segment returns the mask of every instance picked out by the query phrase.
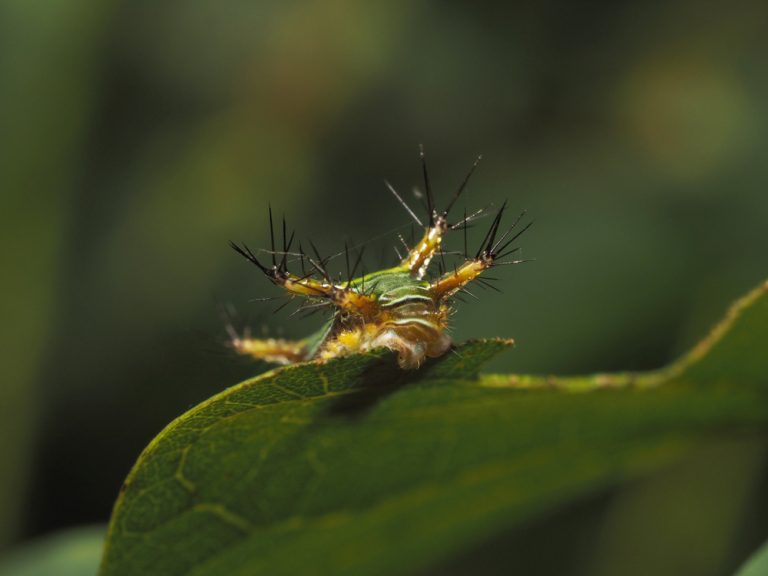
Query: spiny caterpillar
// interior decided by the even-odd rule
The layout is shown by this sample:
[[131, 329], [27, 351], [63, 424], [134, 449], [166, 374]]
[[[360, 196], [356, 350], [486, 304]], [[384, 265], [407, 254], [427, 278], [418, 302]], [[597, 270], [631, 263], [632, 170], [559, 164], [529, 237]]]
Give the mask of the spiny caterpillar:
[[[316, 333], [302, 340], [258, 339], [239, 335], [229, 326], [232, 347], [239, 353], [270, 362], [287, 364], [316, 359], [320, 361], [379, 348], [387, 348], [397, 353], [399, 366], [404, 369], [417, 369], [427, 357], [439, 357], [451, 349], [451, 340], [446, 332], [453, 309], [452, 303], [466, 288], [471, 281], [496, 290], [482, 274], [493, 267], [519, 263], [524, 260], [500, 260], [520, 249], [511, 245], [533, 222], [512, 233], [525, 211], [497, 238], [506, 202], [498, 210], [474, 257], [468, 257], [466, 231], [469, 223], [484, 213], [482, 209], [451, 224], [448, 220], [449, 212], [463, 192], [481, 157], [477, 159], [444, 210], [438, 211], [435, 206], [422, 147], [420, 153], [428, 216], [426, 226], [391, 185], [385, 181], [387, 187], [424, 233], [421, 238], [394, 267], [355, 277], [363, 255], [361, 249], [351, 269], [349, 248], [335, 256], [346, 255], [347, 280], [333, 279], [327, 270], [328, 258], [323, 259], [311, 241], [313, 256], [306, 254], [299, 243], [298, 252], [291, 252], [296, 231], [288, 236], [284, 217], [282, 224], [283, 250], [275, 250], [275, 235], [271, 207], [269, 213], [271, 248], [271, 265], [264, 265], [247, 246], [230, 242], [232, 248], [262, 271], [271, 282], [285, 290], [290, 298], [301, 297], [305, 299], [298, 310], [329, 308], [333, 312], [330, 321]], [[452, 230], [464, 230], [464, 262], [449, 271], [444, 264], [443, 237]], [[289, 256], [300, 263], [301, 275], [288, 271]], [[436, 254], [438, 271], [435, 277], [425, 279]]]

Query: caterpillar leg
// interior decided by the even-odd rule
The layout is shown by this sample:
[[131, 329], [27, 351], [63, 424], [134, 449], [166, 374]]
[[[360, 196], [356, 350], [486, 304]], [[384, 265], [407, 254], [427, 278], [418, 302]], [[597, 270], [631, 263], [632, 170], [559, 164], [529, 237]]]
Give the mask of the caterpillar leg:
[[521, 263], [525, 260], [512, 260], [504, 262], [498, 260], [518, 251], [518, 247], [507, 249], [513, 242], [531, 226], [532, 222], [527, 224], [510, 238], [507, 238], [525, 213], [521, 214], [498, 240], [496, 238], [506, 205], [506, 201], [499, 210], [474, 259], [470, 259], [453, 271], [449, 271], [430, 284], [430, 290], [434, 298], [440, 300], [452, 296], [461, 290], [469, 283], [476, 280], [482, 283], [481, 274], [487, 270], [497, 266]]
[[[354, 274], [360, 263], [362, 255], [361, 250], [353, 268], [349, 271], [349, 253], [347, 250], [347, 259], [349, 278], [345, 284], [334, 282], [325, 268], [325, 260], [321, 258], [314, 244], [310, 243], [317, 259], [307, 256], [300, 247], [298, 255], [302, 268], [302, 275], [298, 276], [288, 271], [288, 257], [295, 233], [288, 237], [285, 220], [282, 226], [283, 250], [279, 253], [275, 249], [274, 230], [271, 206], [269, 214], [272, 266], [262, 264], [253, 252], [244, 243], [241, 247], [233, 242], [229, 242], [233, 249], [260, 269], [272, 283], [280, 287], [292, 296], [298, 296], [335, 305], [340, 308], [359, 313], [370, 313], [375, 306], [375, 298], [351, 288]], [[313, 267], [308, 275], [304, 269], [305, 258]], [[321, 275], [320, 279], [312, 278], [316, 271]], [[277, 259], [278, 253], [282, 257]]]
[[285, 365], [304, 361], [308, 359], [309, 351], [305, 341], [294, 341], [274, 338], [260, 339], [251, 338], [247, 332], [241, 336], [232, 328], [228, 327], [230, 339], [230, 344], [237, 353], [268, 362]]
[[480, 276], [481, 273], [491, 267], [493, 263], [491, 259], [479, 259], [468, 261], [454, 271], [446, 273], [430, 285], [430, 291], [435, 299], [444, 299], [453, 295], [459, 291], [465, 286]]
[[415, 278], [422, 279], [425, 275], [431, 261], [435, 254], [440, 252], [443, 238], [447, 232], [466, 224], [469, 219], [465, 216], [464, 220], [453, 225], [448, 223], [448, 215], [452, 207], [465, 189], [469, 179], [480, 161], [481, 157], [477, 159], [461, 184], [444, 210], [440, 211], [436, 209], [429, 179], [423, 147], [420, 146], [420, 156], [427, 204], [428, 222], [426, 226], [416, 215], [392, 186], [392, 185], [385, 181], [386, 186], [417, 224], [425, 229], [422, 237], [401, 261], [398, 269], [410, 272]]

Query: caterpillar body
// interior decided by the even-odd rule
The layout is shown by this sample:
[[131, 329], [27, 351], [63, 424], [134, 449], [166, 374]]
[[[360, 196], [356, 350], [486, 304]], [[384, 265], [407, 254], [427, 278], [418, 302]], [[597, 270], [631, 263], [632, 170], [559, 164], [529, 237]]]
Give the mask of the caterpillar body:
[[[311, 360], [323, 360], [385, 347], [397, 353], [399, 366], [404, 369], [417, 369], [427, 357], [439, 357], [451, 349], [451, 339], [447, 332], [454, 302], [472, 281], [493, 288], [486, 273], [490, 268], [523, 262], [519, 259], [502, 260], [520, 249], [512, 245], [533, 223], [516, 229], [525, 213], [520, 214], [510, 227], [498, 234], [507, 201], [498, 209], [476, 254], [470, 258], [466, 248], [466, 231], [469, 223], [483, 214], [486, 210], [479, 210], [451, 224], [448, 219], [449, 212], [463, 192], [481, 157], [477, 159], [445, 208], [439, 211], [435, 207], [423, 149], [420, 150], [428, 220], [423, 222], [389, 183], [385, 182], [390, 191], [423, 231], [422, 237], [400, 260], [396, 266], [355, 277], [363, 252], [358, 253], [354, 266], [350, 267], [350, 251], [345, 249], [347, 281], [334, 280], [326, 269], [327, 259], [323, 259], [311, 243], [312, 255], [307, 255], [299, 244], [298, 252], [291, 252], [295, 233], [288, 237], [284, 218], [282, 230], [283, 251], [276, 251], [271, 207], [269, 211], [271, 246], [271, 263], [264, 264], [245, 244], [230, 243], [232, 248], [258, 268], [272, 283], [282, 288], [290, 296], [304, 299], [299, 309], [330, 308], [332, 312], [329, 320], [318, 332], [302, 340], [258, 339], [239, 334], [230, 328], [231, 345], [239, 353], [277, 364], [288, 364]], [[464, 261], [449, 271], [443, 262], [443, 240], [447, 232], [464, 230]], [[301, 274], [289, 271], [289, 256], [300, 262]], [[427, 277], [436, 260], [438, 271], [434, 277]]]

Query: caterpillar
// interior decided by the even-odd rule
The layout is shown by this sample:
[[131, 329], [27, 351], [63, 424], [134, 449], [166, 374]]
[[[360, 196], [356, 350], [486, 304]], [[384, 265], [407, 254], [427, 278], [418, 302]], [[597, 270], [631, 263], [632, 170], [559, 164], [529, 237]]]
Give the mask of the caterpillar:
[[[427, 212], [426, 222], [419, 218], [390, 183], [385, 180], [385, 185], [424, 234], [411, 248], [399, 237], [408, 250], [396, 266], [355, 277], [364, 252], [360, 249], [352, 267], [349, 248], [345, 245], [345, 256], [348, 278], [334, 280], [327, 270], [328, 258], [323, 259], [311, 241], [312, 254], [307, 254], [299, 243], [298, 251], [291, 252], [295, 237], [295, 231], [288, 236], [284, 217], [282, 223], [283, 250], [275, 249], [275, 234], [271, 206], [269, 212], [271, 250], [261, 251], [271, 255], [271, 262], [263, 263], [245, 243], [229, 242], [232, 248], [260, 270], [269, 281], [283, 289], [291, 299], [298, 297], [303, 300], [298, 310], [329, 309], [331, 313], [328, 322], [314, 334], [301, 340], [259, 339], [239, 334], [229, 327], [231, 344], [235, 352], [272, 363], [287, 364], [312, 360], [320, 361], [385, 347], [396, 352], [399, 366], [404, 369], [416, 369], [429, 357], [439, 357], [451, 349], [452, 341], [447, 332], [455, 301], [471, 282], [496, 289], [484, 274], [494, 267], [522, 263], [522, 259], [502, 260], [520, 249], [512, 244], [531, 226], [532, 222], [516, 230], [526, 212], [521, 213], [504, 232], [499, 233], [507, 201], [498, 209], [476, 253], [471, 258], [467, 251], [467, 229], [470, 222], [484, 214], [483, 208], [450, 224], [449, 213], [463, 193], [482, 157], [478, 157], [443, 210], [436, 209], [427, 168], [424, 149], [419, 149]], [[447, 271], [444, 261], [443, 241], [447, 232], [464, 230], [463, 262]], [[301, 274], [289, 271], [289, 264], [298, 262]], [[430, 269], [437, 262], [437, 275], [429, 277]]]

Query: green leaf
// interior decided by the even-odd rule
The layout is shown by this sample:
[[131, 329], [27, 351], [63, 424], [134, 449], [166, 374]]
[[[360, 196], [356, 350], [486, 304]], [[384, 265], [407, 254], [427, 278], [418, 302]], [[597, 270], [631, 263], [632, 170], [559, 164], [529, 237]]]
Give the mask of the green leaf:
[[741, 566], [735, 576], [765, 576], [768, 572], [768, 542], [766, 542]]
[[510, 345], [502, 340], [471, 342], [416, 372], [399, 372], [391, 355], [384, 352], [278, 369], [228, 389], [176, 419], [147, 447], [127, 479], [114, 510], [101, 574], [138, 574], [376, 574], [410, 573], [440, 564], [495, 535], [578, 496], [664, 464], [695, 444], [734, 431], [764, 428], [768, 420], [768, 357], [763, 350], [768, 337], [768, 283], [737, 302], [714, 332], [678, 363], [654, 373], [600, 375], [572, 378], [498, 375], [476, 377], [480, 364]]
[[3, 297], [0, 301], [0, 341], [3, 352], [3, 371], [0, 389], [0, 510], [0, 549], [15, 539], [20, 528], [39, 423], [47, 399], [42, 394], [43, 367], [50, 360], [51, 344], [57, 331], [68, 329], [61, 323], [62, 289], [67, 277], [67, 259], [74, 237], [73, 199], [81, 192], [84, 166], [97, 107], [103, 42], [114, 1], [91, 0], [33, 5], [25, 0], [11, 0], [0, 3], [0, 127], [0, 188], [4, 205], [0, 213], [0, 245], [10, 247], [24, 237], [24, 247], [0, 251], [0, 270], [3, 270]]
[[10, 552], [0, 563], [0, 576], [84, 576], [95, 575], [98, 570], [105, 534], [105, 526], [86, 526], [61, 531], [24, 545]]

